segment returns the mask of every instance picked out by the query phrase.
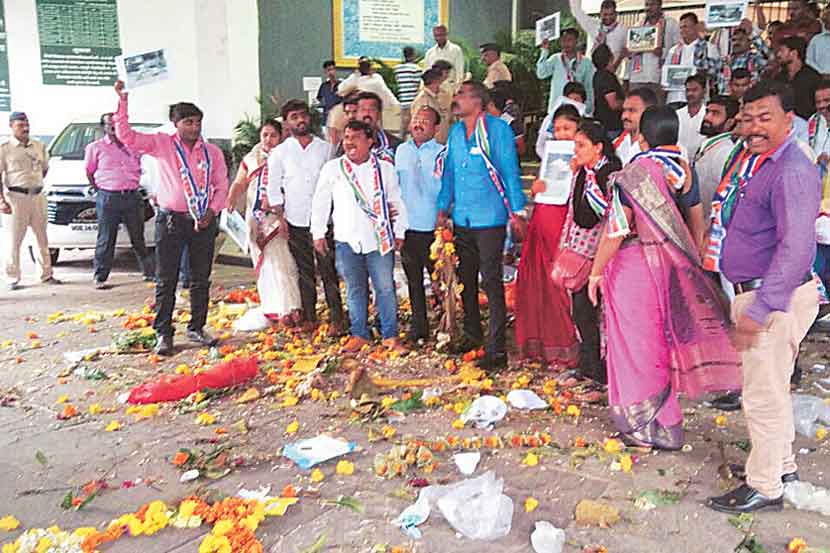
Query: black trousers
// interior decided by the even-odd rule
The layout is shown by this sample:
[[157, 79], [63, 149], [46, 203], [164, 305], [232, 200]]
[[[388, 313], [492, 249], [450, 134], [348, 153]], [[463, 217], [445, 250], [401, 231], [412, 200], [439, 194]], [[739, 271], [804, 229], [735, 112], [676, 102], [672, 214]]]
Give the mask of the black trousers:
[[152, 275], [154, 271], [153, 261], [146, 247], [144, 237], [144, 202], [137, 190], [114, 192], [98, 189], [96, 195], [96, 213], [98, 224], [98, 231], [93, 264], [94, 274], [94, 279], [99, 282], [103, 282], [107, 280], [111, 270], [118, 235], [119, 225], [124, 224], [128, 233], [132, 247], [137, 259], [140, 271], [145, 275]]
[[479, 283], [478, 276], [481, 272], [483, 288], [487, 296], [490, 313], [489, 334], [486, 351], [490, 359], [506, 354], [505, 336], [506, 320], [505, 295], [503, 281], [503, 250], [506, 232], [505, 227], [500, 227], [485, 229], [467, 229], [456, 227], [456, 249], [459, 260], [458, 277], [463, 286], [462, 299], [464, 310], [464, 335], [471, 341], [478, 343], [483, 341], [480, 310], [478, 300]]
[[289, 249], [297, 265], [299, 276], [299, 288], [305, 321], [316, 322], [317, 318], [316, 306], [317, 302], [317, 293], [315, 267], [323, 283], [326, 302], [330, 312], [331, 322], [338, 325], [343, 323], [344, 317], [338, 277], [335, 262], [335, 250], [333, 234], [330, 228], [326, 236], [329, 250], [327, 255], [320, 255], [314, 248], [312, 236], [309, 227], [302, 227], [294, 226], [289, 223]]
[[600, 356], [600, 335], [597, 309], [588, 298], [587, 285], [580, 290], [573, 294], [573, 318], [581, 336], [580, 353], [580, 373], [586, 377], [603, 384], [607, 383], [606, 367]]
[[433, 231], [418, 231], [408, 230], [405, 234], [405, 239], [401, 253], [402, 265], [407, 278], [409, 294], [412, 311], [412, 324], [409, 334], [412, 339], [428, 338], [429, 334], [423, 272], [426, 267], [431, 275], [434, 269], [434, 263], [430, 258], [430, 247], [434, 239]]
[[195, 231], [194, 222], [190, 214], [159, 210], [156, 219], [156, 254], [157, 272], [156, 295], [156, 316], [154, 327], [160, 336], [173, 336], [172, 317], [175, 306], [175, 295], [183, 249], [186, 245], [189, 252], [191, 280], [190, 294], [191, 306], [191, 319], [188, 325], [188, 330], [201, 330], [206, 323], [208, 308], [210, 280], [218, 226], [215, 218], [209, 227], [200, 231]]

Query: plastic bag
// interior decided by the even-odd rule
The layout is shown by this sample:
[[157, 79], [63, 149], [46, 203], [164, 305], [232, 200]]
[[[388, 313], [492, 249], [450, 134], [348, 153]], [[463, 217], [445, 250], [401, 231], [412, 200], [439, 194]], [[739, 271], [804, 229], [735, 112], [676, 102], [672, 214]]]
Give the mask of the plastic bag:
[[264, 330], [269, 327], [269, 322], [260, 306], [249, 310], [233, 323], [234, 330], [242, 332], [251, 332]]
[[419, 539], [421, 532], [415, 527], [428, 519], [432, 506], [437, 506], [443, 516], [456, 531], [471, 539], [490, 541], [502, 538], [509, 534], [511, 528], [513, 512], [513, 501], [502, 493], [503, 480], [496, 477], [492, 470], [479, 477], [465, 480], [454, 484], [429, 486], [420, 490], [418, 501], [405, 509], [393, 523], [401, 528], [407, 535]]
[[800, 481], [790, 482], [784, 485], [784, 498], [797, 509], [817, 512], [830, 517], [830, 490], [816, 486], [808, 482]]
[[489, 541], [499, 539], [508, 535], [511, 528], [513, 512], [513, 501], [502, 493], [503, 480], [496, 477], [492, 470], [479, 477], [463, 481], [448, 487], [447, 493], [437, 500], [437, 506], [444, 517], [454, 529], [470, 539]]
[[529, 410], [546, 409], [549, 407], [548, 403], [543, 400], [533, 391], [525, 389], [516, 389], [509, 392], [507, 396], [507, 400], [511, 406], [517, 409], [525, 409]]
[[825, 425], [830, 425], [830, 405], [828, 405], [821, 399], [814, 396], [799, 394], [794, 394], [792, 399], [794, 415], [795, 430], [802, 435], [814, 439], [821, 422]]
[[132, 404], [141, 404], [174, 401], [182, 399], [197, 391], [207, 388], [219, 389], [238, 385], [256, 376], [258, 372], [258, 361], [254, 358], [236, 358], [227, 362], [220, 363], [208, 370], [197, 375], [164, 375], [152, 381], [139, 385], [130, 391], [127, 401]]
[[508, 409], [507, 404], [499, 398], [491, 395], [485, 395], [476, 399], [464, 413], [459, 418], [465, 423], [472, 422], [477, 428], [484, 429], [488, 429], [492, 427], [506, 416]]
[[320, 435], [313, 438], [300, 441], [285, 445], [281, 454], [288, 458], [301, 468], [306, 470], [318, 464], [337, 457], [353, 452], [356, 448], [356, 442], [349, 442], [324, 435]]
[[535, 528], [531, 535], [531, 544], [535, 553], [562, 553], [565, 542], [565, 532], [546, 521], [536, 521]]

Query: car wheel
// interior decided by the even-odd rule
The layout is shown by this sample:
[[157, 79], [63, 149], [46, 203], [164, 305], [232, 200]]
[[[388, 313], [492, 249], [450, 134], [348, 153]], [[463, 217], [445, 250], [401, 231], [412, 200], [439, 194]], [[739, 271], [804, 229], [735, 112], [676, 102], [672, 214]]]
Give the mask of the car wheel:
[[[56, 265], [60, 254], [60, 249], [56, 248], [50, 248], [49, 250], [50, 262], [52, 266]], [[33, 246], [29, 246], [28, 248], [31, 259], [33, 263], [37, 263], [37, 258]]]

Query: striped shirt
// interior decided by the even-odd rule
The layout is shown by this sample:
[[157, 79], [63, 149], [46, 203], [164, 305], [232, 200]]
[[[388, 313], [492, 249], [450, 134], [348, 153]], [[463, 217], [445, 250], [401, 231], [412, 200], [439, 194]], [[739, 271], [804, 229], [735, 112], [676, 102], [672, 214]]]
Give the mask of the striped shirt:
[[422, 70], [414, 63], [402, 63], [394, 68], [394, 74], [398, 84], [398, 98], [402, 107], [409, 107], [415, 98], [418, 91], [422, 74]]

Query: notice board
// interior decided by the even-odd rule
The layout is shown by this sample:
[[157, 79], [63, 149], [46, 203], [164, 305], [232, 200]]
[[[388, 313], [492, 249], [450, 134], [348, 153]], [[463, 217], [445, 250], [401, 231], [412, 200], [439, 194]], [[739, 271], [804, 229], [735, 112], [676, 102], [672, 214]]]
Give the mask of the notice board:
[[98, 86], [110, 86], [116, 81], [117, 73], [114, 58], [121, 54], [117, 8], [117, 0], [36, 0], [43, 85]]

